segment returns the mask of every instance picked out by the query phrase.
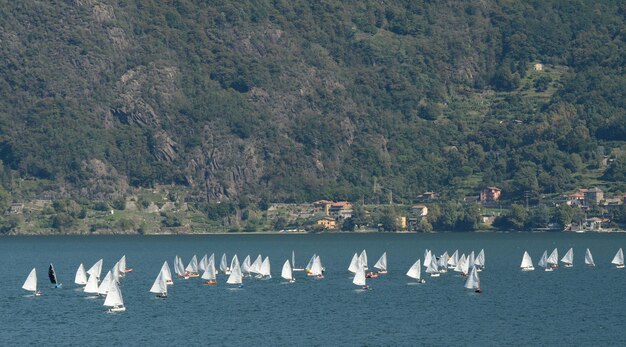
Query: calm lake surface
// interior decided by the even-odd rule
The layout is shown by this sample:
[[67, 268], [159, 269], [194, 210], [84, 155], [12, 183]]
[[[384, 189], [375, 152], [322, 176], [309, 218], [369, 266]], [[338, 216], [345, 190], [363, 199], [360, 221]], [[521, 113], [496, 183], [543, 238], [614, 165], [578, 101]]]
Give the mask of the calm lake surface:
[[[445, 233], [441, 234], [358, 234], [268, 235], [136, 236], [52, 237], [0, 237], [0, 290], [1, 345], [182, 345], [326, 345], [626, 345], [626, 269], [616, 270], [609, 264], [619, 247], [626, 247], [626, 234], [494, 233]], [[215, 254], [217, 259], [225, 252], [229, 259], [236, 253], [241, 261], [247, 254], [270, 256], [273, 280], [244, 279], [244, 289], [229, 289], [222, 274], [218, 275], [218, 286], [204, 286], [199, 278], [175, 281], [166, 300], [158, 300], [148, 291], [165, 259], [173, 270], [174, 255], [180, 255], [186, 264], [193, 255]], [[477, 295], [463, 287], [464, 279], [451, 272], [432, 279], [425, 275], [427, 284], [411, 284], [405, 272], [429, 248], [437, 254], [486, 250], [486, 270], [480, 273], [483, 294]], [[124, 253], [127, 257], [127, 266], [135, 269], [122, 280], [121, 287], [127, 312], [108, 315], [101, 299], [90, 299], [73, 284], [74, 274], [81, 261], [87, 269], [100, 258], [104, 258], [103, 276]], [[353, 254], [366, 248], [370, 267], [387, 250], [389, 274], [368, 281], [372, 291], [357, 291], [347, 270]], [[570, 247], [574, 248], [575, 267], [549, 273], [538, 270], [522, 274], [519, 267], [524, 250], [529, 252], [535, 265], [544, 250], [558, 247], [560, 258]], [[313, 253], [319, 254], [326, 269], [325, 279], [316, 280], [296, 271], [297, 283], [286, 285], [280, 277], [280, 268], [293, 249], [296, 253], [296, 266], [304, 267]], [[32, 266], [37, 268], [41, 297], [29, 297], [21, 287]], [[54, 290], [47, 279], [47, 266], [53, 262], [64, 288]], [[597, 267], [584, 267], [585, 248], [591, 248]]]

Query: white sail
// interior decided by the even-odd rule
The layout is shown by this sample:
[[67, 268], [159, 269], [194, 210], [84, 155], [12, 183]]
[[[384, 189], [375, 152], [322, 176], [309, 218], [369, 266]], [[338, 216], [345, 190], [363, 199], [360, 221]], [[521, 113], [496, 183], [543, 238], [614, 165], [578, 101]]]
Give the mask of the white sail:
[[366, 285], [366, 281], [365, 270], [362, 264], [360, 264], [356, 272], [353, 280], [353, 284], [360, 286], [364, 286]]
[[618, 266], [623, 266], [624, 264], [624, 257], [623, 253], [622, 248], [620, 248], [614, 257], [611, 263]]
[[116, 283], [120, 283], [120, 278], [122, 274], [119, 270], [119, 260], [113, 267], [111, 270], [112, 278], [112, 280], [118, 282]]
[[457, 262], [457, 263], [454, 269], [455, 272], [463, 272], [463, 265], [466, 261], [466, 257], [463, 253]]
[[466, 275], [468, 274], [470, 270], [473, 266], [473, 258], [472, 260], [473, 251], [472, 254], [469, 255], [461, 265], [461, 272]]
[[76, 273], [74, 283], [80, 285], [86, 285], [87, 283], [87, 275], [83, 264], [81, 263], [78, 268]]
[[455, 268], [457, 264], [459, 259], [458, 250], [455, 250], [455, 251], [452, 255], [448, 260], [448, 268], [453, 269]]
[[408, 277], [419, 280], [421, 279], [421, 261], [419, 258], [410, 268], [406, 274]]
[[475, 260], [474, 264], [479, 267], [482, 268], [484, 268], [485, 264], [485, 256], [484, 249], [481, 249], [481, 250]]
[[290, 265], [289, 260], [286, 260], [282, 268], [281, 275], [281, 277], [287, 280], [292, 281], [293, 281], [293, 276], [292, 269]]
[[172, 274], [169, 266], [166, 260], [162, 266], [162, 267], [161, 271], [166, 282], [166, 284], [173, 284]]
[[354, 253], [352, 259], [348, 268], [348, 272], [349, 271], [353, 273], [356, 273], [357, 269], [358, 271], [359, 258], [357, 254], [358, 253]]
[[179, 276], [184, 276], [185, 272], [185, 269], [182, 260], [179, 256], [176, 255], [175, 257], [174, 266], [175, 273]]
[[111, 271], [108, 271], [105, 277], [98, 288], [98, 294], [103, 295], [107, 294], [113, 284], [118, 282], [113, 280], [112, 274]]
[[163, 267], [162, 267], [153, 284], [149, 291], [152, 293], [161, 294], [167, 294], [167, 286], [166, 279], [164, 275]]
[[227, 283], [230, 284], [242, 284], [242, 275], [240, 265], [237, 256], [235, 255], [232, 260], [231, 265], [229, 278], [227, 279]]
[[423, 264], [425, 268], [428, 268], [430, 265], [431, 260], [432, 262], [432, 254], [430, 250], [426, 250], [424, 258], [424, 260]]
[[99, 259], [88, 271], [87, 269], [87, 274], [91, 275], [95, 275], [97, 279], [99, 279], [101, 274], [102, 269], [103, 259]]
[[205, 254], [198, 264], [198, 271], [203, 273], [208, 265], [208, 256], [209, 255]]
[[251, 260], [249, 255], [247, 255], [244, 259], [240, 266], [243, 274], [247, 274], [249, 275], [251, 271]]
[[567, 265], [565, 266], [571, 266], [573, 263], [573, 248], [570, 248], [566, 253], [560, 261]]
[[262, 256], [259, 254], [255, 260], [251, 265], [250, 268], [250, 272], [260, 274], [261, 268], [261, 267], [263, 260]]
[[539, 263], [538, 261], [538, 266], [542, 267], [543, 268], [547, 268], [548, 265], [547, 260], [547, 251], [544, 251], [544, 252], [541, 257]]
[[322, 275], [323, 269], [321, 262], [321, 260], [319, 256], [316, 256], [311, 267], [310, 272], [311, 275], [318, 276]]
[[532, 260], [530, 256], [527, 251], [525, 251], [523, 257], [520, 267], [523, 271], [529, 271], [534, 270], [534, 268]]
[[27, 277], [22, 287], [24, 289], [28, 291], [36, 292], [37, 290], [37, 279], [36, 268], [33, 268]]
[[313, 254], [313, 255], [310, 259], [305, 269], [308, 271], [310, 271], [314, 262], [316, 258], [316, 254]]
[[359, 259], [364, 268], [364, 270], [367, 270], [368, 268], [368, 262], [366, 250], [364, 249], [361, 253], [359, 257]]
[[431, 276], [434, 274], [438, 274], [439, 272], [436, 259], [434, 255], [431, 255], [431, 260], [427, 269], [426, 270], [427, 273], [431, 274]]
[[103, 306], [114, 307], [119, 307], [124, 305], [123, 298], [118, 284], [114, 282], [111, 285], [111, 287], [108, 292], [104, 301]]
[[260, 275], [271, 278], [270, 261], [268, 256], [266, 256], [261, 265], [259, 273]]
[[119, 271], [120, 276], [125, 276], [123, 275], [127, 272], [126, 261], [126, 257], [127, 256], [123, 255], [118, 262], [117, 267], [118, 273]]
[[595, 264], [591, 253], [589, 248], [586, 249], [585, 258], [585, 264], [591, 266], [595, 266]]
[[465, 271], [466, 275], [472, 267], [475, 266], [475, 255], [473, 250], [467, 258], [468, 264], [468, 268], [466, 272]]
[[208, 260], [209, 265], [210, 264], [213, 264], [214, 269], [216, 274], [218, 273], [216, 269], [215, 268], [215, 257], [214, 253], [212, 253]]
[[557, 251], [556, 247], [547, 259], [547, 263], [548, 265], [557, 266], [558, 264], [558, 249]]
[[201, 277], [201, 278], [206, 280], [209, 281], [215, 281], [216, 279], [216, 273], [214, 264], [213, 264], [210, 260], [206, 268]]
[[387, 257], [386, 252], [384, 252], [374, 266], [377, 269], [383, 272], [386, 272], [387, 270]]
[[98, 293], [98, 286], [99, 288], [97, 276], [93, 275], [90, 275], [87, 281], [86, 285], [83, 290], [85, 293], [96, 294]]
[[480, 289], [480, 281], [476, 267], [472, 267], [471, 273], [469, 275], [464, 286], [469, 289]]
[[189, 263], [185, 269], [186, 272], [193, 274], [197, 274], [198, 272], [198, 262], [195, 253]]
[[229, 270], [228, 266], [227, 257], [225, 253], [224, 253], [221, 258], [219, 270], [226, 274], [228, 274]]

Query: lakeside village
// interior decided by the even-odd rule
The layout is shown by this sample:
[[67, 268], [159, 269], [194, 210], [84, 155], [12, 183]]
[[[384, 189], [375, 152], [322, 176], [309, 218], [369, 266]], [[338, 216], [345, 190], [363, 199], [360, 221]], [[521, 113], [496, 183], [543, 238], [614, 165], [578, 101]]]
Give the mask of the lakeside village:
[[164, 186], [153, 189], [135, 191], [123, 198], [108, 202], [85, 202], [70, 200], [37, 200], [26, 203], [13, 203], [3, 216], [0, 234], [14, 235], [27, 234], [181, 234], [228, 232], [424, 232], [451, 231], [560, 231], [583, 232], [612, 232], [626, 230], [626, 195], [608, 198], [600, 188], [579, 189], [574, 193], [536, 199], [519, 204], [501, 199], [506, 193], [497, 187], [485, 187], [476, 195], [457, 201], [442, 198], [435, 192], [425, 192], [414, 199], [411, 203], [365, 204], [361, 202], [319, 200], [311, 203], [279, 203], [242, 201], [205, 203], [191, 201], [181, 192], [173, 192], [171, 187]]

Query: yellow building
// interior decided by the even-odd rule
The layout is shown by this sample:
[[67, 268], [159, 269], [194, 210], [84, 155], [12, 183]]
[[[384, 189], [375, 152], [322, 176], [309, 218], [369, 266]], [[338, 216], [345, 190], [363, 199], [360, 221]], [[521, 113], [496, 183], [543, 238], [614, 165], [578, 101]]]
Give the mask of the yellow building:
[[317, 225], [321, 225], [323, 228], [328, 229], [335, 229], [336, 227], [336, 220], [333, 218], [327, 217], [325, 217], [317, 221]]

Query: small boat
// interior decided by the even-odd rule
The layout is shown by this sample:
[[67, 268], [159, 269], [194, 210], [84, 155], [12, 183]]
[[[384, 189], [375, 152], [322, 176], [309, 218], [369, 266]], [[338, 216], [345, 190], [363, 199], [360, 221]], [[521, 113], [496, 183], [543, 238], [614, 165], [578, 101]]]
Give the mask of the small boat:
[[188, 278], [187, 274], [186, 273], [184, 265], [181, 258], [180, 257], [176, 255], [175, 257], [174, 264], [174, 270], [178, 278]]
[[104, 278], [100, 284], [97, 291], [98, 294], [104, 296], [108, 293], [113, 283], [117, 283], [113, 278], [111, 271], [108, 271]]
[[564, 267], [568, 268], [573, 267], [573, 248], [570, 248], [566, 253], [560, 261], [564, 263]]
[[289, 260], [286, 260], [282, 268], [281, 275], [282, 278], [288, 280], [290, 284], [291, 283], [295, 282], [295, 280], [293, 276], [293, 272], [289, 262]]
[[123, 299], [121, 291], [117, 282], [113, 282], [110, 289], [107, 294], [103, 304], [103, 306], [111, 307], [107, 312], [112, 313], [124, 312], [126, 309], [124, 305]]
[[189, 263], [185, 269], [185, 279], [189, 278], [190, 277], [199, 277], [198, 268], [198, 263], [196, 255], [193, 255], [193, 256]]
[[240, 266], [244, 277], [251, 277], [251, 271], [250, 271], [252, 266], [250, 257], [248, 254], [244, 259]]
[[295, 272], [304, 271], [304, 269], [302, 268], [297, 268], [295, 264], [295, 253], [292, 249], [292, 262], [291, 260], [292, 271]]
[[261, 268], [263, 261], [263, 259], [261, 255], [259, 254], [253, 263], [249, 266], [249, 270], [251, 273], [255, 273], [257, 278], [261, 278], [262, 277], [261, 272]]
[[547, 265], [548, 267], [553, 269], [553, 270], [558, 268], [558, 252], [557, 248], [555, 248], [547, 259]]
[[480, 287], [480, 279], [478, 275], [478, 273], [475, 266], [473, 266], [471, 271], [468, 277], [464, 286], [465, 288], [469, 289], [473, 289], [475, 293], [481, 293], [482, 291]]
[[129, 273], [135, 271], [131, 268], [127, 268], [126, 265], [126, 257], [124, 254], [119, 261], [119, 270], [123, 273]]
[[198, 264], [198, 269], [199, 273], [203, 273], [208, 265], [208, 256], [209, 255], [205, 254]]
[[455, 251], [452, 255], [448, 260], [448, 269], [455, 269], [457, 264], [459, 260], [458, 250], [455, 250]]
[[95, 275], [96, 278], [99, 282], [102, 269], [103, 259], [99, 259], [88, 271], [87, 269], [87, 274], [90, 275]]
[[228, 266], [227, 257], [225, 253], [224, 253], [221, 258], [220, 265], [220, 271], [222, 271], [225, 275], [229, 275], [230, 273], [230, 269]]
[[427, 267], [426, 272], [430, 274], [431, 277], [439, 277], [440, 275], [439, 269], [438, 268], [437, 261], [434, 255], [431, 255], [431, 261], [429, 262], [429, 266]]
[[321, 261], [320, 257], [316, 255], [312, 265], [308, 273], [309, 276], [314, 276], [319, 279], [324, 278], [323, 274], [324, 270]]
[[421, 278], [421, 261], [419, 258], [410, 268], [406, 274], [409, 277], [417, 280], [417, 283], [425, 283], [425, 280]]
[[32, 292], [34, 296], [41, 296], [42, 294], [41, 292], [37, 290], [37, 277], [36, 270], [37, 269], [33, 268], [27, 277], [22, 287], [25, 290]]
[[240, 288], [243, 287], [242, 278], [243, 278], [239, 262], [236, 254], [233, 258], [232, 260], [230, 270], [230, 274], [228, 278], [226, 283], [229, 284], [234, 284], [239, 285]]
[[305, 268], [305, 272], [308, 274], [306, 275], [313, 276], [310, 273], [311, 269], [316, 258], [317, 257], [315, 253], [314, 253], [312, 257], [310, 259], [306, 267]]
[[621, 269], [625, 267], [624, 264], [624, 257], [623, 253], [622, 248], [620, 248], [614, 257], [611, 263], [615, 265], [617, 267], [615, 268]]
[[453, 270], [454, 272], [458, 272], [464, 275], [463, 271], [464, 267], [464, 262], [465, 264], [467, 260], [465, 254], [462, 254], [458, 260], [454, 269]]
[[173, 280], [171, 271], [167, 261], [165, 261], [162, 267], [161, 271], [163, 272], [163, 276], [167, 285], [171, 285], [173, 284]]
[[75, 275], [75, 278], [74, 283], [80, 285], [86, 285], [87, 283], [87, 275], [83, 264], [81, 263], [79, 266]]
[[366, 250], [364, 249], [359, 256], [360, 263], [363, 265], [364, 270], [368, 270], [368, 262]]
[[374, 268], [378, 269], [378, 274], [386, 274], [387, 272], [387, 256], [385, 251], [378, 260], [374, 266]]
[[99, 289], [98, 278], [94, 275], [96, 274], [91, 274], [93, 275], [90, 275], [84, 288], [83, 289], [84, 292], [90, 294], [98, 294], [98, 287]]
[[532, 260], [530, 256], [526, 250], [523, 255], [523, 258], [520, 267], [522, 271], [531, 271], [535, 270], [534, 266], [533, 265]]
[[447, 267], [448, 265], [449, 256], [446, 250], [438, 259], [437, 262], [438, 268], [440, 273], [447, 273], [448, 269]]
[[589, 248], [586, 249], [585, 258], [585, 264], [589, 266], [595, 267], [595, 264], [591, 253]]
[[58, 282], [57, 276], [54, 268], [53, 264], [50, 264], [49, 267], [48, 272], [48, 276], [51, 283], [54, 284], [54, 288], [60, 288], [62, 287], [62, 283]]
[[166, 261], [162, 267], [149, 291], [152, 293], [155, 293], [157, 298], [167, 298], [168, 294], [168, 287], [166, 281], [166, 277], [164, 269], [167, 265]]
[[544, 252], [538, 263], [538, 266], [544, 268], [544, 271], [549, 272], [553, 271], [552, 267], [549, 266], [547, 262], [548, 257], [547, 255], [547, 251], [544, 251]]
[[211, 257], [208, 262], [207, 266], [201, 277], [202, 279], [207, 280], [203, 283], [209, 285], [213, 285], [217, 284], [216, 277], [216, 270], [213, 257], [212, 259]]
[[478, 272], [480, 272], [484, 269], [485, 263], [485, 256], [484, 249], [481, 249], [481, 250], [475, 260], [474, 263]]
[[272, 278], [271, 273], [270, 261], [268, 256], [266, 256], [262, 263], [259, 271], [259, 275], [264, 279], [270, 279]]
[[362, 287], [360, 288], [366, 290], [370, 289], [368, 285], [367, 287], [366, 281], [365, 270], [364, 266], [361, 263], [358, 268], [353, 279], [353, 284]]

